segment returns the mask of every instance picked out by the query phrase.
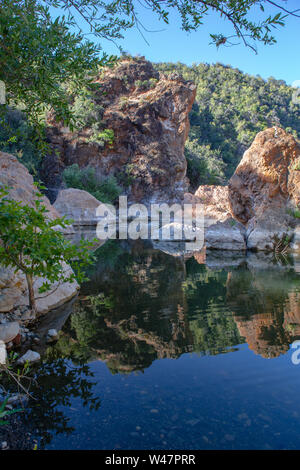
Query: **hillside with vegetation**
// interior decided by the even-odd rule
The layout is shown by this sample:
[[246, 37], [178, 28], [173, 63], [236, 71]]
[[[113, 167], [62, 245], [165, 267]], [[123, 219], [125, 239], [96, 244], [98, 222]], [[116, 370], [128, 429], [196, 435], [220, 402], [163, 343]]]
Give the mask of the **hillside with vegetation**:
[[[289, 86], [283, 81], [270, 78], [266, 81], [259, 76], [253, 76], [246, 74], [239, 70], [219, 63], [212, 65], [201, 63], [190, 66], [180, 63], [160, 63], [154, 65], [157, 70], [166, 75], [177, 74], [188, 80], [192, 80], [197, 86], [196, 100], [190, 113], [190, 134], [185, 146], [185, 154], [188, 164], [188, 175], [191, 185], [191, 190], [195, 190], [200, 184], [222, 184], [233, 174], [245, 150], [249, 148], [257, 133], [271, 126], [280, 126], [297, 138], [300, 136], [300, 106], [294, 98], [295, 89]], [[20, 111], [11, 109], [6, 113], [6, 125], [1, 126], [0, 133], [0, 150], [15, 154], [20, 160], [32, 173], [37, 175], [42, 156], [39, 148], [40, 144], [34, 136], [34, 129], [28, 124], [25, 116]], [[84, 109], [90, 107], [88, 102], [83, 104]], [[81, 119], [85, 118], [85, 113], [81, 113]], [[89, 96], [85, 96], [85, 101], [89, 100]]]
[[197, 96], [190, 115], [191, 130], [186, 145], [186, 157], [188, 161], [188, 173], [193, 189], [200, 184], [215, 183], [231, 177], [245, 150], [249, 148], [257, 133], [269, 127], [278, 126], [293, 134], [298, 139], [300, 135], [300, 110], [299, 103], [292, 98], [296, 90], [288, 85], [282, 80], [277, 80], [272, 77], [266, 81], [259, 76], [253, 76], [246, 74], [239, 70], [219, 63], [212, 65], [201, 63], [190, 66], [180, 63], [159, 63], [154, 66], [161, 72], [166, 74], [177, 73], [187, 80], [192, 80], [197, 86]]

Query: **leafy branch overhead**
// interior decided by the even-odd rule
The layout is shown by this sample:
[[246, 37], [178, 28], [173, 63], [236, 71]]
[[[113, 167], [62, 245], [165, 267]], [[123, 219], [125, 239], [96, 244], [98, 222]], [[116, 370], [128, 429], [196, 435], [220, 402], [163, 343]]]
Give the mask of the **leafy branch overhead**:
[[[92, 0], [2, 0], [0, 4], [0, 80], [5, 81], [7, 92], [7, 103], [20, 105], [35, 124], [43, 120], [47, 110], [54, 109], [56, 118], [71, 126], [74, 124], [66, 87], [70, 86], [77, 91], [90, 82], [101, 66], [112, 64], [115, 58], [103, 52], [101, 41], [106, 40], [118, 43], [128, 29], [137, 27], [143, 35], [147, 30], [143, 23], [143, 13], [150, 9], [164, 24], [170, 23], [170, 12], [175, 11], [180, 14], [183, 31], [195, 30], [202, 25], [209, 14], [214, 13], [233, 25], [233, 34], [228, 37], [220, 31], [211, 33], [212, 40], [217, 46], [230, 44], [235, 36], [246, 45], [255, 50], [255, 43], [273, 44], [275, 40], [271, 30], [285, 24], [287, 16], [299, 16], [298, 11], [291, 11], [286, 8], [287, 2], [280, 0], [212, 0], [141, 0], [137, 2], [130, 0], [116, 0], [112, 1]], [[249, 18], [255, 17], [260, 10], [260, 20], [254, 21]], [[269, 6], [272, 12], [267, 12]]]
[[[291, 16], [300, 17], [300, 9], [294, 10], [288, 9], [288, 0], [279, 0], [275, 1], [269, 0], [140, 0], [136, 2], [132, 0], [121, 0], [113, 1], [91, 0], [87, 1], [77, 0], [46, 0], [44, 3], [63, 10], [67, 13], [70, 25], [79, 27], [80, 33], [84, 33], [83, 28], [78, 24], [85, 24], [89, 32], [102, 39], [108, 39], [114, 41], [123, 38], [123, 31], [136, 26], [144, 37], [144, 32], [149, 32], [143, 22], [143, 13], [150, 9], [164, 24], [169, 24], [171, 11], [177, 11], [181, 18], [181, 25], [183, 30], [188, 32], [196, 29], [204, 23], [206, 16], [212, 13], [216, 13], [223, 19], [233, 25], [233, 35], [226, 36], [220, 32], [211, 34], [212, 41], [218, 46], [232, 44], [230, 40], [237, 37], [248, 47], [256, 51], [255, 43], [274, 44], [276, 40], [272, 33], [272, 29], [285, 25], [286, 17]], [[256, 21], [249, 19], [249, 17], [262, 17]], [[82, 22], [78, 22], [79, 17]]]

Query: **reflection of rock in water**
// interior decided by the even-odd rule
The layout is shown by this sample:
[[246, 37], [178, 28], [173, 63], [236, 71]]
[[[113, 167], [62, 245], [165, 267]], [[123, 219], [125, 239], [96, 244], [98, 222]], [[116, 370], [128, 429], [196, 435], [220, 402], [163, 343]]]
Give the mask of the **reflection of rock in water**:
[[245, 337], [249, 347], [252, 350], [263, 357], [268, 358], [276, 357], [288, 351], [289, 347], [289, 340], [282, 327], [273, 314], [266, 314], [254, 315], [252, 319], [248, 321], [246, 320], [239, 320], [239, 317], [236, 317], [236, 322], [241, 335]]
[[227, 283], [227, 303], [234, 311], [234, 317], [241, 335], [244, 336], [251, 350], [265, 358], [276, 357], [288, 351], [290, 344], [296, 336], [300, 334], [300, 317], [299, 294], [290, 291], [295, 283], [300, 281], [292, 271], [285, 272], [277, 269], [269, 270], [249, 270], [245, 264], [244, 267], [229, 273]]

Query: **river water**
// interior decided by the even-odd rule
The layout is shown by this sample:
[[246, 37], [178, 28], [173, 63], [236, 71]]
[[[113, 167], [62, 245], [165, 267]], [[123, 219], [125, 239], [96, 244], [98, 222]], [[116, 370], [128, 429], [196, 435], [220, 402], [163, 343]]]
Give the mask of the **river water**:
[[300, 263], [298, 259], [276, 258], [256, 254], [202, 253], [187, 256], [165, 245], [152, 246], [137, 242], [133, 244], [110, 241], [96, 251], [97, 261], [89, 272], [90, 281], [82, 286], [80, 296], [62, 330], [59, 341], [45, 351], [44, 360], [37, 373], [41, 401], [31, 404], [25, 417], [41, 448], [52, 449], [300, 449], [300, 365], [296, 365], [298, 351], [290, 346], [300, 337]]

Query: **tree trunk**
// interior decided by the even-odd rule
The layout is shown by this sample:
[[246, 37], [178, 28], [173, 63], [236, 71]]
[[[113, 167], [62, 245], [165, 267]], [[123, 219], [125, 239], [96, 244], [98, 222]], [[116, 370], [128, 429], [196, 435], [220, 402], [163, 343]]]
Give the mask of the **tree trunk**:
[[36, 303], [34, 295], [33, 280], [32, 275], [28, 274], [26, 274], [26, 278], [28, 287], [29, 305], [29, 306], [33, 313], [36, 313]]

